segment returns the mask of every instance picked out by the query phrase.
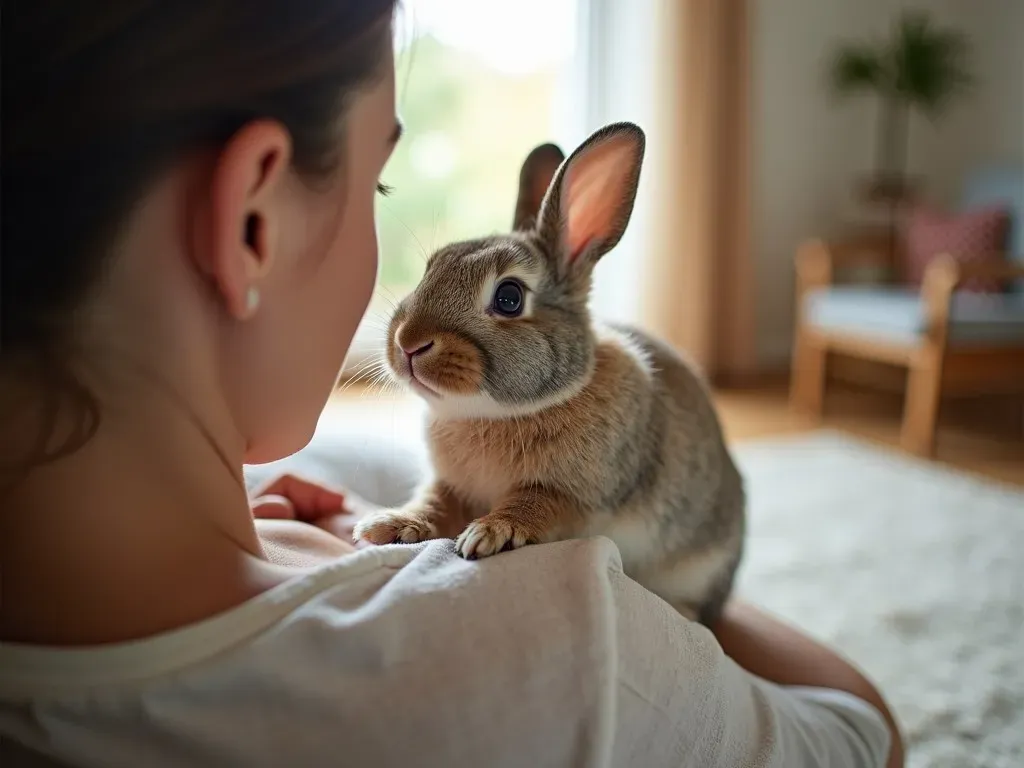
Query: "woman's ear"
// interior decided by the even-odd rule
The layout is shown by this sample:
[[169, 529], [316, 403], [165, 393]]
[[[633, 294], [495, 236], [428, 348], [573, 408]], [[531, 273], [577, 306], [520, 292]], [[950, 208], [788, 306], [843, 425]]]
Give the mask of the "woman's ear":
[[280, 216], [276, 209], [280, 199], [279, 192], [290, 162], [291, 144], [287, 130], [275, 121], [263, 120], [247, 124], [234, 135], [221, 150], [213, 169], [203, 227], [195, 253], [199, 268], [213, 284], [230, 316], [244, 320], [255, 311], [264, 279], [274, 263], [276, 236]]
[[522, 231], [532, 228], [538, 216], [544, 198], [559, 167], [564, 159], [564, 154], [557, 145], [549, 143], [538, 146], [529, 153], [521, 169], [518, 194], [513, 224], [513, 231]]
[[619, 242], [629, 221], [634, 205], [645, 148], [645, 135], [639, 127], [631, 123], [617, 123], [602, 128], [585, 141], [560, 168], [542, 205], [538, 221], [538, 229], [549, 245], [550, 252], [557, 254], [563, 266], [592, 268], [596, 261]]

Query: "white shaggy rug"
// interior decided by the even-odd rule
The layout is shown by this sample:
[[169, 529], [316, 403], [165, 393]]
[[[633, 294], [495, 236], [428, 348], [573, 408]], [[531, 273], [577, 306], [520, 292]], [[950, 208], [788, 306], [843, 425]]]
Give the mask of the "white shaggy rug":
[[1019, 768], [1024, 765], [1024, 492], [930, 464], [836, 434], [822, 432], [807, 436], [739, 445], [735, 453], [747, 479], [750, 497], [750, 538], [738, 588], [740, 594], [797, 623], [817, 637], [837, 646], [877, 681], [900, 720], [909, 748], [908, 765], [914, 768]]
[[[991, 483], [830, 432], [741, 444], [734, 451], [748, 482], [750, 527], [746, 558], [740, 573], [738, 593], [788, 619], [841, 650], [878, 682], [904, 728], [911, 768], [1021, 768], [1024, 764], [1024, 491]], [[394, 466], [422, 460], [416, 408], [401, 404], [384, 414], [377, 408], [347, 407], [343, 419], [325, 418], [311, 447], [280, 464], [251, 468], [249, 483], [291, 465], [308, 475], [336, 481], [340, 473], [351, 490], [384, 504], [399, 504], [410, 494], [414, 481]], [[339, 455], [359, 457], [346, 467]]]

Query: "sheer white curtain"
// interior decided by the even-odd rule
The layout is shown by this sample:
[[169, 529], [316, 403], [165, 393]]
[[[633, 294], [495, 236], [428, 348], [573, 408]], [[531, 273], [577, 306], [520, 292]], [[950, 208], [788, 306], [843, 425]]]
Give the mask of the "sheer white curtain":
[[[567, 97], [560, 102], [562, 108], [555, 135], [567, 153], [596, 129], [611, 122], [632, 121], [649, 133], [654, 122], [656, 13], [659, 0], [577, 0], [577, 50], [566, 86]], [[651, 210], [649, 170], [641, 174], [641, 182], [631, 223], [618, 247], [603, 258], [596, 270], [592, 307], [601, 319], [637, 323], [642, 317], [643, 272], [649, 246], [647, 221]], [[657, 162], [649, 153], [647, 163]]]

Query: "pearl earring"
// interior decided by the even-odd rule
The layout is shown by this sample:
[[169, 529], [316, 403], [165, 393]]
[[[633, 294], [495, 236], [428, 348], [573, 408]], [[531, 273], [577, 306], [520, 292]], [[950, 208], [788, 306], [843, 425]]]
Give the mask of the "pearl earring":
[[260, 295], [259, 290], [255, 287], [249, 287], [246, 298], [246, 306], [248, 314], [251, 315], [255, 313], [259, 306], [260, 302]]

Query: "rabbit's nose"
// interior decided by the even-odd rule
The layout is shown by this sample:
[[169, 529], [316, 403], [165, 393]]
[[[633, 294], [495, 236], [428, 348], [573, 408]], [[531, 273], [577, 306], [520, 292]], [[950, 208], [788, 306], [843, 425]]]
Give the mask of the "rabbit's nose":
[[434, 341], [432, 340], [422, 344], [403, 345], [401, 348], [408, 358], [411, 358], [429, 351], [434, 345]]

